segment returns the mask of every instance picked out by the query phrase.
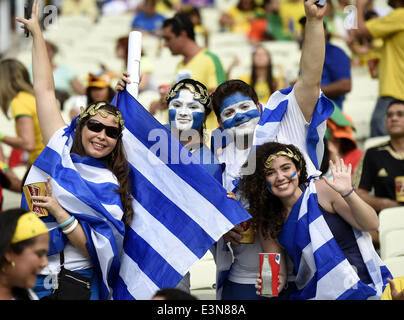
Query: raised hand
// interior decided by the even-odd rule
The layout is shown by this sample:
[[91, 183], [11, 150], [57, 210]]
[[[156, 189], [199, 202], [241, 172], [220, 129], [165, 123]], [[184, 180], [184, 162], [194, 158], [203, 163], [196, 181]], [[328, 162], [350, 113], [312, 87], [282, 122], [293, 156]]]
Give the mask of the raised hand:
[[326, 3], [324, 7], [317, 6], [315, 3], [319, 0], [306, 0], [304, 2], [306, 17], [308, 19], [314, 18], [318, 19], [322, 19], [325, 13], [327, 4]]
[[336, 159], [335, 164], [331, 159], [329, 163], [333, 177], [332, 181], [324, 176], [323, 178], [327, 184], [337, 192], [343, 195], [349, 193], [352, 189], [351, 175], [352, 167], [350, 163], [347, 167], [342, 158], [338, 159], [340, 160]]
[[130, 76], [129, 71], [128, 73], [127, 71], [123, 73], [121, 78], [118, 82], [115, 88], [115, 91], [124, 91], [127, 84], [130, 84], [131, 82], [129, 78]]
[[17, 17], [16, 16], [16, 21], [17, 21], [23, 24], [20, 28], [24, 28], [25, 25], [29, 31], [33, 34], [40, 32], [41, 32], [39, 22], [39, 4], [37, 0], [34, 0], [33, 4], [32, 9], [31, 17], [28, 19]]

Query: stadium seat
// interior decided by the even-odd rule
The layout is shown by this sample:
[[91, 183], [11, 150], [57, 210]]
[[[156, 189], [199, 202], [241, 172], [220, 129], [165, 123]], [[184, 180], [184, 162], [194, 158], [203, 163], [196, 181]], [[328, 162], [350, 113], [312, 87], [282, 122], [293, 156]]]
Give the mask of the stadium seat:
[[395, 278], [404, 276], [404, 256], [399, 256], [397, 257], [393, 257], [385, 259], [383, 261], [386, 265], [393, 277]]
[[386, 233], [383, 239], [383, 243], [380, 239], [380, 251], [382, 259], [383, 259], [400, 256], [404, 256], [404, 227], [403, 229], [390, 231]]
[[366, 150], [372, 147], [374, 147], [378, 145], [388, 141], [390, 138], [390, 136], [388, 135], [384, 136], [377, 137], [367, 138], [364, 143], [363, 149]]
[[190, 276], [191, 290], [214, 290], [213, 288], [215, 283], [216, 273], [216, 265], [209, 250], [190, 270]]
[[379, 233], [380, 249], [382, 260], [385, 256], [386, 252], [386, 248], [385, 246], [387, 242], [386, 237], [390, 232], [398, 230], [404, 233], [404, 207], [397, 207], [384, 209], [379, 213]]

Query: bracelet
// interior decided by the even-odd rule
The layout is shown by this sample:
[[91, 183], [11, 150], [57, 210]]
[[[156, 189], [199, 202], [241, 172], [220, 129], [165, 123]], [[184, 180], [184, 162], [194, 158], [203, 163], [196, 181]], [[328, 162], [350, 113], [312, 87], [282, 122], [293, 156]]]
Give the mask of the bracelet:
[[67, 226], [75, 220], [75, 217], [73, 216], [72, 215], [69, 219], [64, 222], [60, 223], [58, 226], [58, 228], [62, 229], [63, 228]]
[[346, 194], [341, 196], [344, 198], [344, 199], [349, 196], [353, 191], [354, 193], [354, 188], [353, 188]]
[[74, 231], [78, 224], [78, 220], [76, 219], [75, 219], [72, 225], [73, 226], [71, 226], [67, 229], [66, 230], [62, 230], [63, 233], [67, 235], [68, 234], [69, 234]]
[[0, 133], [0, 142], [2, 142], [5, 136], [5, 134]]

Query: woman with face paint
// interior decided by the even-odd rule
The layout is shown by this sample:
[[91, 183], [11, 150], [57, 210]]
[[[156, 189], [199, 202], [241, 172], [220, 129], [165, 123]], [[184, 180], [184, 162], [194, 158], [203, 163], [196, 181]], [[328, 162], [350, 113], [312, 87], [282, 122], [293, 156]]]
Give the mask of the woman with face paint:
[[[333, 179], [307, 179], [306, 166], [302, 153], [293, 145], [288, 145], [272, 142], [260, 145], [249, 157], [245, 165], [250, 161], [256, 161], [256, 171], [251, 175], [243, 175], [240, 185], [240, 193], [249, 203], [249, 211], [253, 218], [260, 240], [263, 252], [281, 253], [279, 284], [280, 299], [363, 299], [376, 295], [377, 282], [374, 277], [375, 270], [369, 269], [365, 262], [371, 257], [372, 265], [377, 267], [382, 262], [374, 250], [367, 232], [363, 234], [360, 232], [378, 230], [378, 219], [375, 211], [355, 193], [351, 183], [351, 165], [346, 166], [342, 159], [336, 159], [336, 162], [330, 161]], [[339, 290], [329, 290], [330, 287], [336, 287], [341, 272], [350, 275], [353, 269], [356, 276], [355, 285], [343, 295], [335, 293]], [[314, 238], [327, 238], [321, 252], [310, 251], [310, 243], [316, 243]], [[334, 260], [338, 260], [336, 264], [345, 266], [337, 275], [326, 273], [332, 269]], [[312, 270], [316, 270], [317, 274], [325, 273], [323, 281], [329, 281], [329, 284], [317, 284]], [[300, 209], [304, 204], [309, 212], [302, 216]], [[317, 213], [314, 228], [310, 219]], [[367, 250], [362, 249], [364, 241], [370, 245]], [[325, 251], [329, 251], [326, 259], [320, 260]], [[261, 281], [257, 280], [257, 288], [261, 289]], [[345, 289], [350, 289], [349, 284], [343, 284]], [[383, 281], [387, 282], [387, 277], [382, 274]], [[313, 197], [308, 197], [310, 191]], [[320, 226], [320, 220], [325, 223]]]

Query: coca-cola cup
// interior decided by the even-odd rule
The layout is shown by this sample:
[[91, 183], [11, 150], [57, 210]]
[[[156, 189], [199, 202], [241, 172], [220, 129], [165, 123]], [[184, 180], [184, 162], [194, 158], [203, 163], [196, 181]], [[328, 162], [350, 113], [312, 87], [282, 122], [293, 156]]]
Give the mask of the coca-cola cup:
[[259, 253], [259, 257], [260, 275], [261, 284], [260, 295], [267, 297], [273, 297], [278, 296], [279, 292], [278, 291], [279, 281], [280, 259], [280, 253]]
[[32, 211], [37, 214], [38, 217], [44, 217], [48, 216], [48, 212], [46, 208], [42, 208], [34, 204], [31, 197], [34, 196], [45, 196], [46, 194], [46, 190], [45, 183], [43, 182], [37, 182], [39, 183], [34, 183], [23, 186], [23, 191], [29, 207], [31, 211]]

